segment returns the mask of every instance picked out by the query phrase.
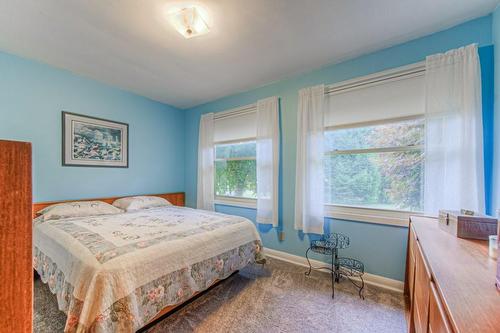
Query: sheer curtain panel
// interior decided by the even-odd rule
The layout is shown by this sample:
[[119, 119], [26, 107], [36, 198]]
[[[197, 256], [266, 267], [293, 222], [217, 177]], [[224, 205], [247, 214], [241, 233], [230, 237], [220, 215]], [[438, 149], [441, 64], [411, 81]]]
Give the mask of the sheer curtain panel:
[[426, 101], [425, 105], [426, 131], [424, 209], [426, 213], [435, 214], [441, 209], [449, 209], [458, 210], [462, 208], [483, 213], [485, 208], [482, 115], [480, 66], [477, 45], [471, 45], [450, 51], [443, 54], [428, 56], [426, 60]]
[[198, 156], [198, 167], [197, 190], [197, 209], [214, 210], [214, 117], [212, 112], [201, 116], [199, 133]]
[[278, 182], [279, 160], [279, 122], [278, 99], [276, 96], [257, 101], [257, 115], [256, 160], [257, 168], [256, 172], [257, 180], [257, 223], [270, 224], [277, 228], [278, 224]]
[[315, 87], [306, 88], [299, 91], [298, 112], [297, 149], [296, 172], [295, 207], [295, 229], [302, 230], [306, 233], [310, 233], [323, 234], [324, 216], [324, 168], [323, 164], [324, 150], [324, 111], [325, 89], [323, 84]]

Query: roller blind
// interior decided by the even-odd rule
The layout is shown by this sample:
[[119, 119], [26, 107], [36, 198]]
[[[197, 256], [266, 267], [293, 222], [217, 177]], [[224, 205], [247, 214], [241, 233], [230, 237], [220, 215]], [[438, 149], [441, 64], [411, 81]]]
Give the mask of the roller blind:
[[214, 127], [214, 142], [236, 141], [241, 139], [256, 138], [256, 110], [251, 110], [243, 112], [237, 112], [234, 114], [226, 114], [218, 117], [216, 116]]
[[356, 85], [351, 83], [352, 88], [339, 89], [328, 94], [325, 99], [326, 104], [325, 121], [325, 126], [339, 126], [356, 123], [424, 114], [425, 94], [425, 75], [414, 75], [405, 77], [386, 79], [373, 83]]

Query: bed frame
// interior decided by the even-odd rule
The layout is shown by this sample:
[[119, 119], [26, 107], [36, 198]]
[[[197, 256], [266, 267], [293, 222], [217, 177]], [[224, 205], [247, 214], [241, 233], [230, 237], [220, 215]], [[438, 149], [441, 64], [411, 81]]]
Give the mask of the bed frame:
[[[141, 328], [137, 332], [141, 332], [153, 326], [168, 315], [169, 315], [191, 302], [216, 285], [223, 280], [216, 280], [206, 289], [202, 291], [194, 293], [191, 297], [182, 303], [167, 306], [161, 310], [158, 314]], [[32, 214], [33, 218], [37, 217], [37, 212], [48, 206], [60, 203], [76, 201], [102, 201], [111, 204], [117, 199], [118, 199], [123, 197], [108, 197], [104, 198], [93, 198], [57, 201], [43, 202], [33, 203], [32, 208]], [[185, 192], [177, 192], [175, 193], [151, 194], [142, 194], [144, 195], [161, 197], [167, 200], [174, 205], [179, 206], [185, 206]], [[236, 270], [231, 276], [238, 272]]]
[[[45, 202], [33, 203], [32, 208], [32, 214], [33, 218], [37, 218], [37, 213], [44, 208], [54, 204], [76, 201], [102, 201], [111, 204], [116, 200], [123, 197], [115, 197], [97, 198], [77, 199], [73, 200], [55, 201]], [[175, 193], [151, 194], [141, 194], [143, 195], [154, 196], [163, 198], [167, 200], [174, 205], [179, 206], [185, 206], [185, 192], [177, 192]]]

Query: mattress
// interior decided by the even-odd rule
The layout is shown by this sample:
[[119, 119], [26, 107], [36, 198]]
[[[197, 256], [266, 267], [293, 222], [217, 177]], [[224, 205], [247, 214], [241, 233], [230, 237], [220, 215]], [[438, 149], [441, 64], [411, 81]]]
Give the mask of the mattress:
[[144, 325], [166, 306], [182, 303], [199, 291], [205, 290], [215, 281], [226, 277], [261, 257], [261, 240], [253, 223], [245, 218], [206, 211], [173, 206], [119, 214], [42, 221], [34, 219], [34, 267], [43, 281], [57, 297], [59, 308], [67, 314], [65, 332], [133, 332]]

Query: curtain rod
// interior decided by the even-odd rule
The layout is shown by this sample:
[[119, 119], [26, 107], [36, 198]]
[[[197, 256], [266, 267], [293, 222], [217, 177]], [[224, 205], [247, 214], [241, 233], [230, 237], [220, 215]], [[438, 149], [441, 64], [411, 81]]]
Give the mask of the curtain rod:
[[327, 86], [325, 90], [325, 95], [340, 93], [365, 87], [409, 78], [421, 76], [425, 74], [425, 62], [420, 62], [414, 64], [384, 71], [354, 79], [345, 81]]
[[251, 113], [256, 112], [257, 105], [258, 104], [254, 103], [248, 105], [216, 113], [214, 115], [214, 120], [218, 120], [227, 118], [232, 117], [239, 116]]

